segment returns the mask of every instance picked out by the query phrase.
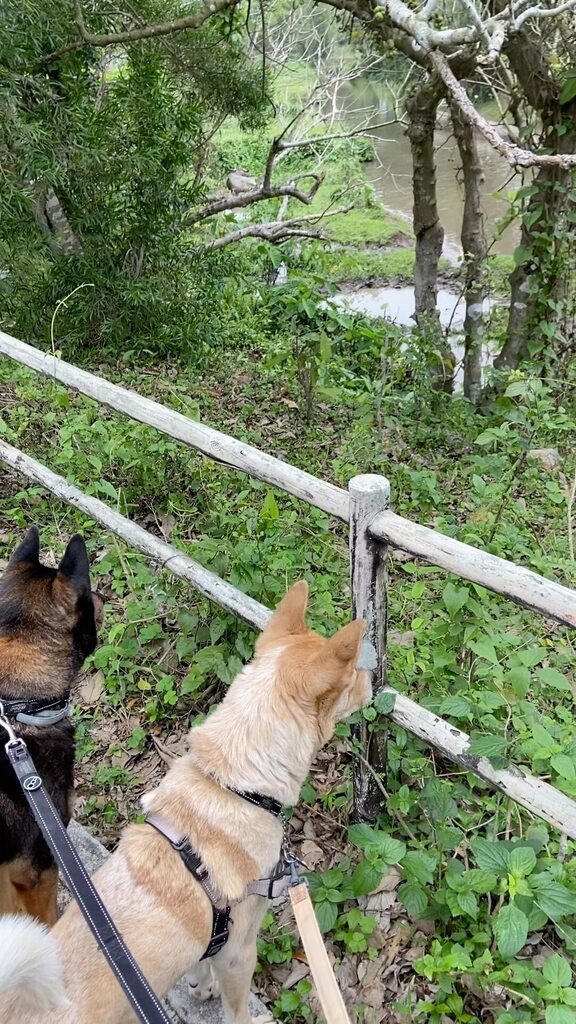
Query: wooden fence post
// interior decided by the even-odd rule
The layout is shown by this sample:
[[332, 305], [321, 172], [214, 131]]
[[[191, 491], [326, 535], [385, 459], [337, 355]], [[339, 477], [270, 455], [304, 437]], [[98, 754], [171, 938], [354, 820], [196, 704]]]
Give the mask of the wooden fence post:
[[[366, 638], [372, 643], [376, 657], [376, 667], [373, 672], [374, 693], [385, 685], [386, 663], [387, 579], [386, 562], [386, 546], [371, 536], [370, 525], [377, 515], [389, 508], [390, 482], [383, 476], [366, 474], [354, 477], [349, 481], [350, 513], [350, 555], [353, 616], [367, 619]], [[368, 722], [363, 720], [357, 730], [357, 738], [361, 745], [363, 760], [357, 758], [354, 775], [354, 806], [356, 821], [374, 821], [383, 806], [383, 795], [375, 777], [386, 770], [386, 731], [369, 733]]]

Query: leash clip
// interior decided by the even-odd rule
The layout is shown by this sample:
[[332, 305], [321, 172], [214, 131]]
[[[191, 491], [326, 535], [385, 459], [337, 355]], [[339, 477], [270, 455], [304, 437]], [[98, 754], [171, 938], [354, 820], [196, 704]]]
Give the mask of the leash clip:
[[307, 868], [304, 862], [299, 859], [293, 852], [288, 852], [284, 854], [290, 873], [289, 889], [304, 883], [307, 888], [309, 888], [308, 880], [302, 875], [300, 873], [298, 869], [300, 867]]
[[0, 702], [0, 726], [4, 729], [8, 736], [8, 741], [4, 745], [6, 750], [20, 743], [20, 739], [14, 731], [7, 716], [4, 713], [4, 706], [1, 700]]

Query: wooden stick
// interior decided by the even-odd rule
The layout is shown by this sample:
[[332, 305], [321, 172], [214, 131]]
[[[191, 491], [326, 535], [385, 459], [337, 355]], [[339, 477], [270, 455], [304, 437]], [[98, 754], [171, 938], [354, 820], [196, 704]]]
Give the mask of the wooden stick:
[[289, 889], [294, 914], [320, 1002], [327, 1024], [350, 1024], [350, 1020], [329, 959], [306, 884], [303, 882]]
[[74, 366], [0, 331], [0, 352], [17, 361], [94, 399], [99, 402], [140, 422], [147, 424], [201, 452], [219, 463], [246, 473], [296, 496], [340, 519], [348, 522], [349, 510], [348, 495], [344, 490], [284, 462], [242, 441], [233, 438], [138, 394]]
[[405, 519], [389, 511], [384, 511], [371, 524], [371, 532], [374, 537], [424, 560], [481, 585], [528, 608], [572, 627], [576, 626], [576, 591], [541, 576], [525, 568]]

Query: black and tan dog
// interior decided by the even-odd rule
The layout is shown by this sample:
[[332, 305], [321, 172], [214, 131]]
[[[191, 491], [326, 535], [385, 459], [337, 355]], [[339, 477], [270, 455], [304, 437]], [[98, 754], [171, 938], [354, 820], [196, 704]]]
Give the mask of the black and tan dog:
[[[36, 527], [31, 527], [14, 553], [0, 581], [0, 699], [15, 731], [26, 741], [32, 757], [58, 810], [66, 824], [70, 820], [73, 789], [74, 733], [66, 710], [71, 687], [86, 657], [95, 649], [97, 628], [102, 612], [102, 600], [91, 592], [88, 556], [83, 538], [77, 535], [72, 538], [57, 569], [46, 567], [39, 562], [39, 534]], [[5, 733], [0, 729], [0, 913], [27, 913], [50, 925], [56, 921], [57, 870], [49, 850], [29, 810], [4, 749]]]

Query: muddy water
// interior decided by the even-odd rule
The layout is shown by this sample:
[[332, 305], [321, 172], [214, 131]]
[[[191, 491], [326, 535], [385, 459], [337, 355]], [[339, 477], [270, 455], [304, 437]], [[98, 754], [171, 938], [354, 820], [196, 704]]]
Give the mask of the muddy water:
[[[366, 173], [373, 183], [378, 197], [385, 207], [412, 220], [411, 161], [410, 149], [403, 124], [394, 124], [373, 131], [376, 160], [366, 165]], [[439, 128], [436, 133], [437, 187], [439, 213], [446, 235], [444, 253], [448, 258], [459, 259], [461, 252], [460, 235], [463, 200], [457, 148], [449, 128]], [[516, 226], [507, 229], [501, 237], [496, 237], [496, 221], [506, 213], [508, 206], [506, 201], [507, 193], [521, 184], [519, 178], [513, 175], [509, 165], [480, 135], [478, 141], [484, 172], [482, 195], [486, 230], [489, 240], [494, 242], [491, 252], [511, 254], [518, 243], [518, 230]], [[347, 122], [357, 125], [369, 117], [369, 124], [377, 124], [393, 118], [392, 98], [384, 84], [358, 80], [343, 85], [340, 96]], [[486, 116], [496, 116], [494, 111], [486, 111]]]
[[[353, 290], [343, 291], [332, 297], [332, 301], [346, 309], [374, 317], [385, 317], [400, 326], [414, 327], [414, 293], [412, 287], [364, 287]], [[448, 332], [449, 342], [457, 361], [457, 365], [454, 379], [455, 387], [459, 390], [463, 385], [463, 364], [464, 350], [462, 342], [462, 330], [465, 313], [465, 305], [461, 296], [446, 289], [439, 289], [437, 302], [441, 324]], [[487, 348], [483, 353], [483, 363], [485, 367], [491, 364], [493, 355]], [[486, 313], [491, 308], [487, 302]]]

